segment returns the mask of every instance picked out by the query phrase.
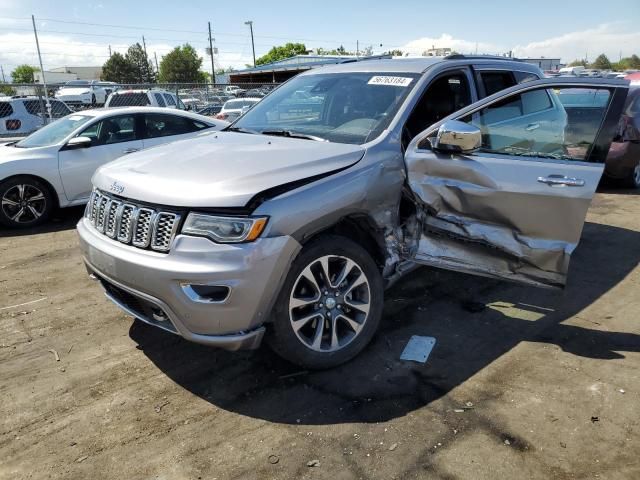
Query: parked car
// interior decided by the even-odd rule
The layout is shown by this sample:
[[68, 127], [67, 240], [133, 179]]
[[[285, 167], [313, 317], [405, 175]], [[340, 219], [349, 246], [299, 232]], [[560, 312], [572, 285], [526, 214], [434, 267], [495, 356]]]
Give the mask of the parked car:
[[631, 82], [629, 92], [620, 121], [618, 132], [611, 145], [606, 162], [605, 174], [610, 178], [618, 181], [624, 186], [639, 189], [640, 185], [640, 82]]
[[91, 176], [98, 167], [121, 156], [147, 148], [181, 139], [199, 137], [229, 124], [225, 122], [215, 121], [203, 116], [183, 111], [144, 107], [128, 107], [130, 108], [89, 110], [67, 116], [40, 129], [22, 140], [0, 146], [0, 224], [10, 227], [21, 228], [34, 226], [46, 221], [55, 207], [65, 207], [87, 203], [91, 191]]
[[245, 95], [246, 97], [261, 98], [267, 95], [262, 89], [256, 88], [255, 89], [251, 89], [246, 91]]
[[222, 107], [222, 105], [218, 104], [210, 104], [201, 109], [197, 111], [198, 114], [207, 116], [214, 117], [221, 111]]
[[[0, 99], [0, 135], [22, 135], [30, 133], [43, 126], [48, 115], [46, 102], [44, 98], [38, 97], [5, 97]], [[73, 112], [64, 102], [59, 100], [50, 98], [49, 102], [51, 110], [51, 118], [55, 120]]]
[[108, 98], [104, 108], [139, 106], [145, 106], [162, 107], [185, 110], [187, 109], [181, 100], [173, 92], [157, 89], [139, 89], [135, 90], [118, 90], [112, 93]]
[[261, 100], [261, 98], [248, 98], [232, 99], [226, 102], [215, 118], [230, 122], [234, 121], [246, 112]]
[[224, 87], [224, 94], [229, 96], [238, 97], [242, 96], [245, 92], [245, 90], [235, 85], [229, 85]]
[[69, 106], [75, 107], [82, 106], [92, 106], [104, 104], [108, 96], [108, 90], [102, 81], [73, 80], [68, 82], [55, 93], [55, 98], [64, 102]]
[[[598, 184], [628, 88], [620, 80], [543, 78], [539, 68], [502, 57], [452, 56], [356, 61], [301, 73], [259, 102], [235, 123], [213, 136], [175, 143], [132, 155], [100, 168], [92, 179], [95, 189], [78, 231], [85, 264], [111, 300], [138, 319], [196, 342], [230, 349], [257, 348], [264, 336], [279, 355], [306, 368], [327, 368], [347, 361], [363, 349], [375, 333], [382, 314], [384, 290], [418, 264], [523, 283], [530, 286], [563, 287], [571, 254], [579, 241], [586, 213]], [[566, 89], [604, 90], [609, 93], [598, 126], [567, 113], [556, 97]], [[565, 132], [580, 132], [581, 148], [568, 149]], [[308, 91], [322, 102], [301, 102], [294, 97], [298, 90]]]

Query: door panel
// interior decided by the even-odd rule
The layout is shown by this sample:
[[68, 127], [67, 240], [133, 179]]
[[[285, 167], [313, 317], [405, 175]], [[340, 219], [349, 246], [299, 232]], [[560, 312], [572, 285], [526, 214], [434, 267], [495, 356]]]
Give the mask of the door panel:
[[138, 137], [134, 115], [124, 115], [105, 119], [90, 125], [77, 136], [86, 136], [92, 139], [92, 147], [76, 149], [61, 149], [58, 154], [58, 165], [66, 197], [71, 202], [88, 198], [91, 191], [91, 178], [98, 167], [122, 156], [143, 149], [143, 142]]
[[[573, 88], [603, 88], [609, 93], [607, 109], [603, 110], [598, 124], [589, 126], [572, 124], [555, 93], [566, 87], [567, 80], [542, 80], [511, 88], [479, 102], [449, 117], [477, 126], [482, 131], [483, 145], [479, 151], [467, 155], [437, 152], [428, 147], [428, 140], [437, 131], [438, 123], [416, 138], [408, 148], [406, 158], [408, 181], [418, 206], [420, 231], [410, 237], [415, 239], [410, 255], [416, 262], [443, 268], [506, 279], [541, 286], [562, 287], [565, 283], [571, 254], [579, 241], [587, 211], [603, 171], [603, 164], [589, 161], [601, 157], [604, 143], [610, 143], [613, 136], [609, 123], [617, 122], [620, 112], [620, 98], [626, 96], [626, 90], [619, 83], [596, 86], [592, 81], [582, 86], [580, 81], [570, 82]], [[540, 100], [539, 91], [549, 93], [552, 107], [537, 101], [538, 112], [523, 107], [526, 92], [530, 100], [532, 92]], [[571, 144], [571, 135], [565, 135], [579, 127], [584, 131], [579, 144]], [[529, 129], [532, 116], [541, 124], [540, 128]], [[512, 114], [515, 100], [521, 102], [519, 114]]]

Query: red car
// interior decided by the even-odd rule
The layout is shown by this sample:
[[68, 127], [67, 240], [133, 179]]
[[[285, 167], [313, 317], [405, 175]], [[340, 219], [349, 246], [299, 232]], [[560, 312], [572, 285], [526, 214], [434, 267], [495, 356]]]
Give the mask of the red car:
[[605, 173], [608, 177], [621, 182], [626, 186], [634, 188], [640, 188], [640, 81], [632, 79], [626, 102], [620, 121], [618, 134], [612, 143], [606, 161]]

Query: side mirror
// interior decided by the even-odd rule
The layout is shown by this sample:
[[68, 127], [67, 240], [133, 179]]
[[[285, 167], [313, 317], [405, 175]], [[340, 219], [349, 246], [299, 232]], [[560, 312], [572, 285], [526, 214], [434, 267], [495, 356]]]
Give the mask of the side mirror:
[[432, 143], [432, 148], [438, 151], [450, 153], [461, 153], [466, 154], [474, 152], [480, 148], [482, 140], [480, 129], [472, 125], [462, 122], [454, 120], [448, 120], [440, 126], [436, 137]]
[[68, 149], [74, 149], [87, 148], [92, 145], [92, 140], [88, 137], [80, 136], [72, 138], [66, 143], [65, 148]]

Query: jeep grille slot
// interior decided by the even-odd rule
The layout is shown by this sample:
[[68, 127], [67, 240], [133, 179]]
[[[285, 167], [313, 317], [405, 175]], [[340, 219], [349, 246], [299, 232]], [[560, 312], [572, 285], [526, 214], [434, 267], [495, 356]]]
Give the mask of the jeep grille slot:
[[111, 197], [95, 189], [91, 196], [87, 210], [86, 216], [97, 231], [122, 243], [145, 249], [149, 248], [161, 252], [168, 252], [175, 236], [181, 216], [177, 213], [157, 210], [153, 208], [140, 206], [134, 203], [124, 202]]

